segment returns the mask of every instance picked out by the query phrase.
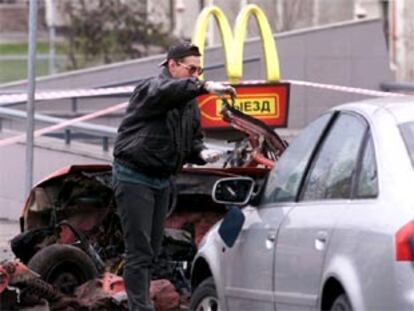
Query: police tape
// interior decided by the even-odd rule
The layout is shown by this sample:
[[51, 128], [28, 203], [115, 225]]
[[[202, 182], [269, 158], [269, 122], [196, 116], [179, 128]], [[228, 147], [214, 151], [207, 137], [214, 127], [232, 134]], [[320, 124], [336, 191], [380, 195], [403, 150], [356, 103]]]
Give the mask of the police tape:
[[404, 94], [389, 92], [378, 91], [366, 89], [351, 87], [342, 86], [329, 84], [318, 83], [305, 81], [295, 80], [285, 80], [282, 82], [286, 82], [292, 84], [292, 85], [305, 86], [324, 89], [329, 90], [344, 92], [357, 94], [378, 97], [386, 97], [407, 96]]
[[[54, 91], [40, 92], [35, 94], [35, 101], [49, 100], [71, 98], [80, 98], [96, 96], [113, 95], [128, 95], [132, 93], [135, 87], [133, 86], [124, 86], [122, 87], [101, 88], [91, 89], [79, 89], [58, 91]], [[22, 103], [27, 101], [27, 94], [10, 94], [6, 95], [0, 95], [0, 105], [10, 104], [17, 103]]]
[[[47, 100], [80, 97], [86, 97], [104, 95], [124, 94], [131, 93], [135, 87], [114, 87], [116, 88], [86, 89], [81, 89], [69, 91], [64, 91], [42, 92], [35, 95], [35, 100]], [[366, 89], [327, 84], [296, 80], [284, 80], [280, 82], [284, 82], [289, 83], [293, 85], [304, 86], [336, 91], [358, 94], [377, 97], [402, 96], [407, 96], [404, 94], [378, 91]], [[66, 128], [80, 122], [91, 120], [114, 112], [126, 108], [129, 103], [125, 102], [79, 117], [37, 130], [34, 133], [34, 137], [38, 137], [54, 131]], [[0, 104], [21, 102], [27, 100], [27, 94], [13, 94], [11, 95], [4, 95], [0, 96]], [[23, 134], [23, 135], [14, 136], [0, 140], [0, 147], [9, 145], [25, 141], [27, 135]], [[249, 81], [243, 84], [262, 84], [267, 82], [258, 80], [256, 81]]]
[[[131, 94], [134, 90], [134, 86], [126, 86], [122, 87], [105, 88], [89, 89], [76, 89], [72, 90], [40, 92], [35, 94], [35, 100], [40, 101], [74, 98], [79, 98], [109, 95], [118, 95], [122, 94], [127, 95]], [[359, 88], [319, 83], [296, 80], [284, 80], [280, 82], [286, 82], [293, 85], [306, 86], [331, 90], [359, 94], [364, 95], [384, 97], [385, 96], [406, 96], [403, 94], [371, 90]], [[27, 102], [27, 94], [10, 94], [8, 95], [0, 95], [0, 105]], [[251, 81], [243, 81], [243, 84], [261, 84], [266, 83], [266, 81], [260, 80], [253, 80]]]

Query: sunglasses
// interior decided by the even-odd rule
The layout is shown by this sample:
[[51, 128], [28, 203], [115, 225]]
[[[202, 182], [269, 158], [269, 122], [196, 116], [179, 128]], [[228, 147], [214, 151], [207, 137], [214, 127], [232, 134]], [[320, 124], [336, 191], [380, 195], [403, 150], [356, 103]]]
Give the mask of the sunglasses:
[[189, 74], [192, 75], [195, 73], [198, 73], [196, 74], [201, 75], [204, 71], [205, 70], [201, 67], [196, 66], [192, 65], [188, 65], [181, 62], [177, 63], [180, 65], [181, 65], [188, 70]]

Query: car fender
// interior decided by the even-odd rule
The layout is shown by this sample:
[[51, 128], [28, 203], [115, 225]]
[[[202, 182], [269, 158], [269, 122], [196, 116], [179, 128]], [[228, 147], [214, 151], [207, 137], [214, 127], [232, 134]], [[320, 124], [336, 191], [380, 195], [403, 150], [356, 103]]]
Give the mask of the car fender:
[[[224, 291], [224, 283], [222, 277], [223, 275], [221, 267], [221, 258], [223, 251], [224, 244], [220, 237], [218, 233], [218, 228], [221, 221], [213, 226], [204, 237], [201, 243], [198, 251], [193, 261], [191, 275], [191, 284], [193, 285], [195, 280], [198, 276], [198, 274], [203, 274], [203, 271], [198, 271], [198, 268], [201, 261], [204, 261], [207, 265], [210, 271], [215, 283], [219, 300], [221, 304], [221, 310], [226, 310], [225, 306]], [[203, 280], [199, 280], [198, 284]]]
[[361, 281], [358, 275], [357, 270], [355, 266], [348, 258], [341, 255], [338, 255], [333, 257], [326, 263], [322, 279], [323, 280], [322, 285], [320, 291], [320, 295], [319, 304], [321, 304], [324, 286], [329, 279], [332, 278], [336, 279], [342, 286], [345, 292], [349, 299], [354, 310], [365, 310], [364, 305], [364, 301], [361, 288]]

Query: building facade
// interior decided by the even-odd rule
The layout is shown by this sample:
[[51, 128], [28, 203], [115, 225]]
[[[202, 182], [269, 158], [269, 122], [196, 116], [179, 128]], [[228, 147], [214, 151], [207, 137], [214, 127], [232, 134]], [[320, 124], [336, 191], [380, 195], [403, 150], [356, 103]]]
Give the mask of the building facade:
[[[191, 39], [194, 30], [193, 26], [199, 13], [207, 5], [217, 5], [224, 11], [230, 22], [233, 23], [241, 7], [251, 3], [257, 4], [265, 11], [274, 32], [279, 32], [322, 25], [356, 19], [378, 17], [383, 17], [384, 23], [384, 33], [387, 37], [390, 65], [394, 71], [397, 81], [414, 81], [414, 53], [409, 52], [413, 50], [414, 40], [414, 0], [269, 0], [118, 0], [122, 2], [142, 6], [151, 20], [161, 24], [165, 31], [172, 33], [178, 38]], [[28, 15], [28, 0], [0, 0], [0, 43], [7, 34], [27, 33]], [[38, 28], [40, 33], [47, 33], [47, 28], [54, 26], [58, 27], [70, 23], [65, 17], [64, 3], [72, 0], [37, 0], [39, 4], [39, 19]], [[220, 44], [220, 36], [216, 25], [212, 21], [207, 36], [206, 44], [212, 46]], [[257, 35], [256, 25], [252, 21], [248, 36], [253, 36]], [[98, 0], [88, 0], [88, 6], [98, 2]]]

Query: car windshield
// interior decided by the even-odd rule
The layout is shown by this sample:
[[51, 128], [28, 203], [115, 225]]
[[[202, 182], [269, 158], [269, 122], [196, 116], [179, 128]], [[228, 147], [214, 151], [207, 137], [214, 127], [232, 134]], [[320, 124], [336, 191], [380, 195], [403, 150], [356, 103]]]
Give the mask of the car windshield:
[[407, 123], [400, 124], [400, 126], [399, 127], [404, 141], [413, 166], [414, 168], [414, 122], [405, 122]]

